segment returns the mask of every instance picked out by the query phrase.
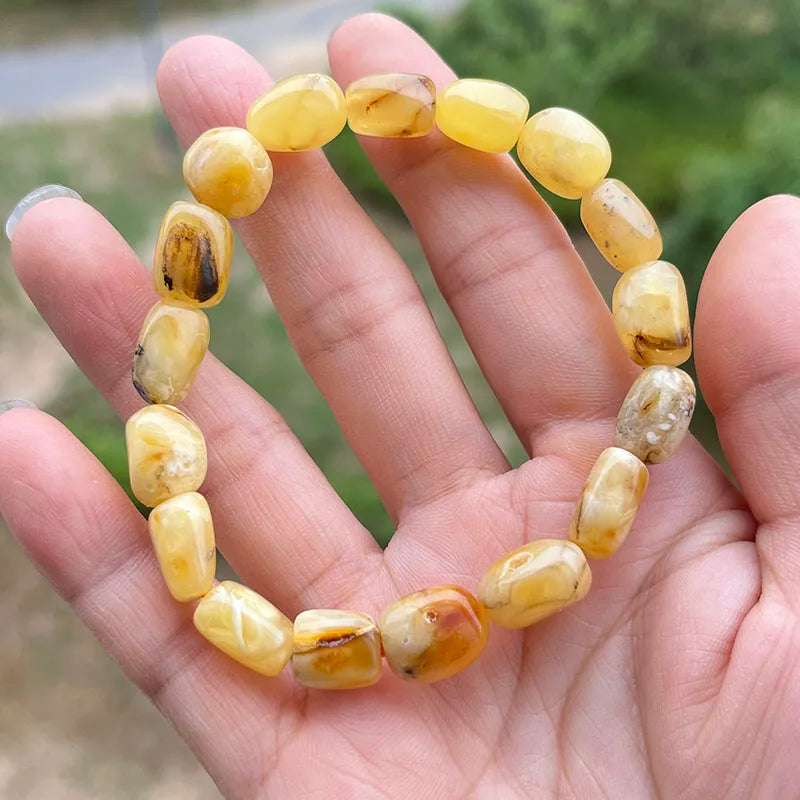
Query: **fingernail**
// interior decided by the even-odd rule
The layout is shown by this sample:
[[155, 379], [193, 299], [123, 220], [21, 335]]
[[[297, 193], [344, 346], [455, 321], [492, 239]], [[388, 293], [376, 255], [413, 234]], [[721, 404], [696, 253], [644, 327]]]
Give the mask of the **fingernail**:
[[12, 399], [14, 400], [0, 401], [0, 414], [15, 408], [24, 408], [37, 409], [37, 407], [34, 403], [21, 399]]
[[6, 222], [5, 229], [6, 236], [10, 241], [22, 217], [34, 206], [42, 201], [60, 197], [67, 197], [82, 200], [81, 196], [73, 190], [61, 185], [45, 185], [34, 189], [22, 198], [13, 209]]

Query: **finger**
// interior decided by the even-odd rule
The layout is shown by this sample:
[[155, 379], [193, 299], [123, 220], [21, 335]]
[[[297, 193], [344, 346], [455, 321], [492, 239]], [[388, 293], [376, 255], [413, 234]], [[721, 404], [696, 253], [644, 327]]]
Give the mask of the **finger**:
[[708, 266], [699, 295], [696, 319], [696, 360], [701, 388], [715, 417], [724, 451], [760, 526], [757, 540], [765, 584], [777, 588], [800, 609], [800, 536], [796, 535], [800, 512], [800, 439], [797, 422], [800, 417], [800, 271], [797, 256], [800, 245], [800, 198], [779, 195], [763, 201], [746, 211], [726, 234]]
[[[577, 417], [614, 417], [634, 371], [619, 344], [606, 306], [572, 246], [562, 225], [509, 157], [481, 153], [455, 144], [436, 131], [424, 138], [403, 141], [361, 137], [364, 150], [405, 211], [420, 238], [437, 281], [501, 404], [528, 449], [538, 453], [559, 450], [570, 430], [560, 422]], [[334, 77], [344, 86], [357, 77], [380, 72], [411, 72], [429, 75], [440, 91], [456, 76], [418, 35], [397, 20], [378, 14], [368, 14], [351, 19], [336, 30], [328, 45]]]
[[[0, 515], [59, 593], [67, 600], [128, 676], [154, 701], [181, 733], [228, 796], [254, 796], [264, 759], [274, 759], [259, 742], [263, 726], [273, 726], [280, 700], [290, 693], [288, 677], [266, 680], [249, 672], [209, 646], [193, 627], [191, 605], [176, 603], [166, 591], [151, 550], [145, 521], [101, 464], [59, 423], [39, 411], [14, 410], [0, 416]], [[293, 715], [292, 704], [286, 702], [283, 714]]]
[[[258, 591], [266, 592], [277, 604], [292, 612], [302, 605], [343, 599], [360, 584], [356, 576], [381, 554], [373, 539], [354, 519], [274, 409], [209, 354], [184, 408], [204, 432], [209, 447], [209, 472], [202, 490], [207, 496], [214, 516], [220, 548], [238, 574]], [[77, 364], [124, 419], [142, 405], [130, 379], [131, 361], [142, 320], [156, 298], [151, 278], [128, 245], [98, 212], [78, 200], [49, 200], [27, 212], [13, 236], [12, 259], [23, 287]]]
[[[405, 507], [418, 505], [486, 472], [495, 473], [508, 467], [472, 404], [414, 279], [398, 255], [348, 193], [319, 152], [274, 155], [276, 179], [268, 199], [260, 211], [236, 226], [261, 273], [298, 353], [331, 406], [343, 430], [394, 518]], [[159, 92], [165, 109], [184, 145], [210, 126], [243, 124], [249, 104], [270, 84], [267, 75], [251, 57], [229, 41], [206, 37], [184, 41], [167, 52], [159, 71]]]

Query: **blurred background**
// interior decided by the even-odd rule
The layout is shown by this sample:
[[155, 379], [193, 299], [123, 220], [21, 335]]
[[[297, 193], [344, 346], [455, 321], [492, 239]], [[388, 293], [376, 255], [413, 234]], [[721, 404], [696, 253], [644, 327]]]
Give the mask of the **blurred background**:
[[[149, 264], [161, 214], [175, 198], [189, 197], [181, 179], [179, 149], [156, 103], [153, 72], [165, 47], [194, 33], [219, 33], [245, 45], [278, 78], [298, 72], [327, 69], [324, 40], [337, 24], [354, 13], [375, 8], [392, 11], [423, 32], [460, 74], [507, 81], [528, 95], [533, 110], [557, 103], [585, 113], [608, 134], [614, 153], [613, 175], [628, 183], [657, 216], [665, 239], [665, 257], [683, 269], [693, 304], [704, 268], [722, 233], [747, 206], [770, 193], [800, 191], [800, 0], [420, 0], [390, 5], [366, 0], [0, 0], [0, 214], [4, 219], [21, 196], [40, 183], [64, 183], [104, 213]], [[0, 603], [5, 621], [0, 627], [0, 797], [16, 799], [127, 798], [215, 799], [218, 793], [174, 732], [130, 686], [34, 569], [5, 529], [0, 528]], [[382, 544], [391, 536], [391, 523], [320, 396], [293, 353], [268, 296], [240, 246], [228, 299], [212, 311], [213, 351], [268, 398], [285, 417], [342, 496]], [[25, 297], [13, 277], [8, 245], [0, 245], [0, 399], [26, 397], [61, 418], [127, 487], [122, 425], [77, 371]], [[431, 279], [421, 252], [401, 213], [347, 131], [328, 147], [329, 159], [413, 268], [480, 410], [514, 464], [524, 457]], [[578, 224], [578, 205], [548, 195], [607, 298], [618, 275], [595, 252]], [[720, 457], [713, 421], [701, 402], [692, 430]]]

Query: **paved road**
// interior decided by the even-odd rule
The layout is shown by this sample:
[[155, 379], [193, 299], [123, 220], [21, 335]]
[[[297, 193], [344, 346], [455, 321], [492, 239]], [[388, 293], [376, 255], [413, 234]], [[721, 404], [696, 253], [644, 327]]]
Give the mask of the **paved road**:
[[[213, 33], [235, 40], [269, 65], [272, 58], [282, 59], [288, 47], [318, 48], [321, 56], [325, 39], [338, 24], [351, 15], [379, 7], [381, 0], [303, 0], [282, 5], [270, 4], [215, 16], [199, 17], [166, 23], [147, 36], [123, 35], [78, 42], [0, 51], [0, 124], [40, 118], [50, 119], [109, 112], [120, 107], [145, 107], [155, 101], [153, 72], [161, 52], [175, 42], [187, 36], [202, 33]], [[460, 5], [460, 0], [404, 0], [408, 5], [444, 13]]]

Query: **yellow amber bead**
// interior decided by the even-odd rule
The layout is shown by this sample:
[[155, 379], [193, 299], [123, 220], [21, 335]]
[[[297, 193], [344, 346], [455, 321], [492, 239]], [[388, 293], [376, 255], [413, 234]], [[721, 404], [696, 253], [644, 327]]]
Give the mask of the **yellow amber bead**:
[[485, 610], [473, 595], [458, 586], [441, 586], [428, 589], [403, 597], [385, 609], [381, 615], [380, 627], [384, 651], [389, 667], [400, 677], [413, 682], [429, 683], [447, 678], [463, 670], [475, 661], [484, 649], [488, 640], [488, 627]]
[[640, 459], [626, 450], [612, 446], [602, 452], [590, 473], [575, 510], [570, 529], [570, 539], [580, 547], [587, 556], [600, 559], [610, 557], [621, 547], [632, 525], [649, 480], [647, 468]]
[[641, 366], [659, 365], [676, 366], [684, 362], [691, 356], [692, 348], [689, 309], [684, 281], [678, 269], [666, 261], [654, 261], [630, 269], [621, 276], [614, 290], [612, 308], [617, 332], [631, 359]]
[[516, 144], [528, 114], [529, 104], [526, 98], [514, 88], [500, 82], [478, 79], [461, 79], [451, 84], [442, 91], [436, 101], [435, 121], [440, 130], [448, 137], [471, 148], [490, 153], [506, 153]]
[[200, 598], [212, 588], [216, 565], [216, 553], [214, 531], [209, 507], [204, 497], [196, 492], [189, 492], [169, 499], [152, 510], [149, 516], [149, 529], [156, 556], [168, 590], [177, 601], [184, 602]]
[[178, 409], [168, 405], [151, 405], [140, 410], [128, 419], [125, 429], [131, 489], [138, 500], [145, 506], [154, 507], [176, 495], [197, 490], [205, 478], [207, 467], [207, 456], [204, 438], [198, 426]]
[[582, 197], [580, 209], [580, 216], [586, 230], [603, 256], [617, 269], [621, 271], [658, 259], [662, 252], [662, 239], [658, 228], [650, 212], [625, 184], [615, 179], [605, 179]]
[[326, 75], [313, 73], [293, 76], [280, 81], [253, 103], [248, 112], [246, 126], [268, 151], [302, 151], [322, 147], [338, 135], [346, 124], [347, 116], [344, 94], [334, 80]]
[[381, 672], [381, 638], [374, 621], [367, 615], [355, 612], [334, 610], [307, 610], [297, 616], [294, 623], [294, 648], [292, 661], [295, 679], [303, 686], [320, 689], [344, 689], [365, 687], [373, 684], [379, 680]]
[[273, 179], [273, 168], [270, 158], [261, 143], [247, 130], [236, 127], [222, 127], [206, 131], [188, 148], [183, 161], [183, 174], [187, 186], [199, 202], [230, 218], [240, 218], [253, 214], [261, 207], [271, 187]]
[[678, 368], [666, 366], [652, 366], [643, 370], [631, 387], [622, 405], [617, 418], [614, 445], [631, 452], [645, 463], [661, 463], [671, 456], [679, 447], [688, 430], [696, 402], [696, 392], [694, 382], [688, 374]]
[[530, 543], [507, 554], [492, 565], [481, 580], [478, 596], [490, 620], [496, 624], [513, 629], [527, 627], [581, 600], [587, 593], [591, 585], [591, 573], [583, 551], [574, 543], [562, 540], [546, 539]]
[[356, 134], [381, 137], [418, 137], [426, 134], [433, 128], [436, 91], [432, 79], [419, 74], [391, 73], [363, 77], [350, 84], [345, 93], [349, 126]]
[[274, 606], [254, 591], [234, 581], [223, 581], [202, 598], [194, 613], [194, 624], [198, 631], [212, 644], [237, 662], [263, 675], [276, 676], [282, 671], [292, 654], [292, 622]]
[[588, 120], [572, 110], [561, 108], [548, 108], [534, 114], [526, 123], [520, 136], [517, 151], [521, 163], [536, 181], [558, 196], [570, 199], [578, 199], [600, 182], [606, 176], [611, 164], [611, 150], [605, 135]]
[[233, 248], [233, 232], [230, 224], [226, 218], [212, 209], [196, 203], [180, 201], [170, 205], [162, 221], [155, 252], [153, 272], [156, 291], [162, 297], [203, 307], [210, 307], [220, 303], [227, 289]]
[[181, 402], [188, 394], [208, 347], [210, 332], [208, 319], [204, 312], [195, 307], [160, 300], [151, 310], [145, 319], [135, 352], [132, 372], [133, 384], [143, 399], [150, 403], [173, 404]]

